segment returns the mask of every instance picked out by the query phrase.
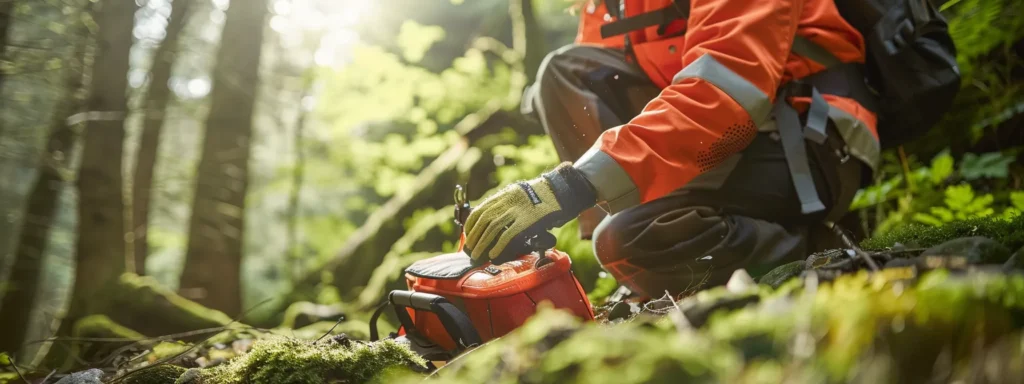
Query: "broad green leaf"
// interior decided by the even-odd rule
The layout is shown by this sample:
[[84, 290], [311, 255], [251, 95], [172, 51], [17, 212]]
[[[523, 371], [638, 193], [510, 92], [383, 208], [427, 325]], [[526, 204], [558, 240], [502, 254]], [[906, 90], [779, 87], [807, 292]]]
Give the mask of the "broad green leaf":
[[933, 184], [939, 184], [950, 176], [954, 170], [954, 160], [948, 150], [941, 153], [933, 158], [930, 169], [930, 179]]
[[975, 194], [970, 184], [961, 184], [947, 187], [945, 191], [945, 200], [946, 206], [955, 211], [957, 210], [961, 210], [967, 207], [975, 197]]
[[943, 221], [933, 216], [923, 213], [915, 213], [913, 216], [913, 220], [924, 224], [935, 226], [941, 226], [945, 223]]
[[961, 173], [965, 180], [973, 180], [981, 178], [1005, 178], [1008, 176], [1009, 166], [1014, 160], [1013, 154], [1006, 154], [999, 152], [991, 152], [978, 155], [973, 153], [969, 153], [964, 156], [961, 166]]
[[1021, 211], [1024, 211], [1024, 191], [1015, 191], [1010, 193], [1010, 199], [1013, 207]]

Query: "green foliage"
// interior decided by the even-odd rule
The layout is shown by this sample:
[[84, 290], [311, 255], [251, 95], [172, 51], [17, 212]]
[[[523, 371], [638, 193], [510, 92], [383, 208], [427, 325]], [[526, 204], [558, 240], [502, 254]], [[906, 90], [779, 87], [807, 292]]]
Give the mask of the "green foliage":
[[1019, 196], [1018, 192], [1011, 191], [1014, 179], [1011, 167], [1018, 153], [1014, 149], [1005, 151], [979, 154], [967, 153], [958, 164], [949, 151], [944, 151], [935, 156], [928, 165], [921, 165], [911, 156], [905, 165], [892, 154], [887, 154], [876, 183], [859, 191], [851, 205], [851, 210], [861, 210], [864, 216], [874, 213], [875, 234], [885, 233], [901, 225], [914, 222], [938, 225], [957, 220], [995, 216], [1008, 219], [1018, 215], [1020, 210], [1015, 203], [1014, 196]]
[[1009, 174], [1009, 165], [1015, 161], [1015, 154], [1009, 153], [991, 152], [979, 155], [972, 153], [965, 154], [962, 160], [961, 171], [962, 177], [966, 180], [974, 180], [984, 178], [1006, 178]]
[[973, 218], [982, 218], [990, 216], [996, 212], [991, 206], [994, 199], [991, 194], [977, 196], [969, 184], [963, 184], [947, 187], [945, 191], [945, 206], [930, 207], [931, 214], [923, 213], [914, 213], [913, 220], [937, 226], [957, 220], [963, 220]]
[[425, 26], [411, 20], [406, 20], [401, 27], [397, 39], [397, 43], [402, 50], [404, 59], [410, 62], [415, 63], [420, 62], [433, 44], [443, 39], [445, 35], [444, 29], [439, 26]]

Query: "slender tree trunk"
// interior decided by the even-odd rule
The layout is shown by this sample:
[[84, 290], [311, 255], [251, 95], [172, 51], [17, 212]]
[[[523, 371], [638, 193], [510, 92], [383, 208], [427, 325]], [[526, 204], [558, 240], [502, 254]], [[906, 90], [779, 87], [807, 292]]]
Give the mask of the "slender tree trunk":
[[[3, 59], [8, 41], [8, 37], [10, 29], [10, 25], [13, 18], [14, 4], [14, 0], [0, 0], [0, 59]], [[6, 74], [0, 68], [0, 90], [2, 90], [4, 79]]]
[[187, 19], [194, 0], [175, 0], [172, 5], [172, 11], [168, 20], [165, 37], [154, 54], [149, 83], [145, 97], [144, 118], [132, 185], [132, 211], [134, 272], [144, 276], [148, 247], [147, 233], [148, 229], [150, 200], [152, 195], [153, 175], [158, 152], [159, 140], [160, 135], [171, 96], [171, 91], [168, 84], [177, 53], [178, 40]]
[[9, 331], [0, 333], [0, 351], [17, 351], [23, 342], [22, 337], [28, 328], [31, 310], [35, 307], [36, 294], [43, 270], [43, 255], [57, 211], [61, 193], [64, 188], [76, 135], [72, 126], [67, 123], [67, 118], [81, 110], [83, 99], [84, 62], [88, 41], [86, 28], [78, 28], [77, 41], [71, 56], [66, 62], [64, 96], [53, 115], [46, 150], [40, 160], [38, 177], [29, 194], [15, 253], [15, 259], [0, 308], [0, 328]]
[[266, 0], [233, 0], [228, 10], [213, 79], [210, 112], [206, 122], [206, 131], [200, 160], [197, 170], [197, 182], [191, 217], [185, 267], [181, 277], [180, 287], [182, 294], [212, 308], [234, 315], [241, 313], [240, 271], [245, 217], [245, 202], [254, 106], [259, 80], [258, 74], [267, 6]]
[[513, 37], [513, 48], [523, 56], [524, 71], [528, 79], [528, 83], [532, 83], [539, 69], [540, 64], [547, 53], [547, 48], [545, 42], [544, 30], [536, 16], [532, 0], [509, 0], [509, 14], [512, 21]]
[[304, 181], [305, 155], [303, 142], [306, 119], [309, 113], [302, 102], [310, 93], [311, 81], [307, 81], [298, 101], [299, 109], [298, 116], [294, 128], [293, 142], [294, 141], [295, 162], [292, 174], [292, 189], [289, 197], [287, 231], [287, 239], [286, 243], [291, 267], [291, 278], [294, 282], [303, 275], [302, 254], [302, 249], [299, 245], [298, 236], [298, 224], [300, 205], [300, 198]]
[[122, 169], [123, 142], [125, 136], [124, 121], [127, 114], [127, 80], [134, 16], [138, 7], [135, 1], [113, 0], [101, 0], [95, 18], [98, 28], [96, 57], [93, 63], [90, 90], [86, 110], [91, 114], [85, 125], [80, 169], [77, 182], [79, 195], [78, 212], [78, 236], [76, 249], [77, 267], [70, 309], [62, 324], [62, 328], [71, 326], [73, 322], [85, 315], [105, 312], [109, 300], [106, 289], [115, 284], [126, 268], [126, 253]]

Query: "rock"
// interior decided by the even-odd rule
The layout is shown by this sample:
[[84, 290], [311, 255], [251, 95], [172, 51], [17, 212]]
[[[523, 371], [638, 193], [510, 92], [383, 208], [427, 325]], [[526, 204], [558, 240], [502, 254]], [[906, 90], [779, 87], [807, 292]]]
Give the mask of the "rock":
[[100, 378], [104, 375], [103, 371], [94, 368], [84, 371], [76, 372], [57, 381], [56, 384], [103, 384]]
[[612, 305], [611, 309], [608, 312], [607, 318], [609, 322], [620, 320], [626, 320], [632, 317], [641, 311], [642, 308], [637, 304], [633, 302], [619, 301]]
[[196, 368], [191, 368], [184, 372], [173, 384], [202, 384], [202, 379], [201, 370]]
[[727, 290], [734, 293], [741, 293], [756, 289], [757, 284], [745, 269], [736, 269], [733, 273], [726, 285]]
[[757, 283], [771, 286], [773, 288], [777, 288], [790, 279], [797, 277], [804, 271], [805, 265], [805, 261], [795, 261], [775, 268], [766, 274], [760, 277]]
[[705, 325], [712, 314], [720, 310], [729, 311], [737, 310], [760, 301], [760, 297], [755, 293], [734, 293], [726, 291], [718, 291], [714, 293], [709, 293], [713, 291], [704, 291], [697, 295], [688, 297], [678, 303], [678, 305], [691, 325], [695, 328], [699, 328]]
[[926, 268], [931, 269], [943, 267], [947, 268], [956, 267], [962, 262], [970, 265], [993, 264], [1003, 264], [1010, 258], [1011, 252], [1007, 247], [989, 238], [978, 236], [972, 236], [950, 240], [930, 248], [922, 253], [920, 258]]
[[888, 269], [895, 268], [916, 267], [918, 264], [918, 259], [912, 258], [893, 258], [884, 265], [884, 268]]
[[1004, 263], [1003, 268], [1006, 270], [1024, 270], [1024, 246], [1016, 252]]

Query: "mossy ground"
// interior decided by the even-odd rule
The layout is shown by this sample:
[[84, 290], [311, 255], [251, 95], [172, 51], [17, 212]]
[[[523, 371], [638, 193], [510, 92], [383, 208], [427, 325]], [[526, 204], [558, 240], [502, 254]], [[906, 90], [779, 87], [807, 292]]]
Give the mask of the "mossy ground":
[[947, 240], [964, 237], [978, 236], [987, 237], [1003, 244], [1012, 250], [1016, 250], [1024, 246], [1024, 215], [1019, 215], [1008, 221], [994, 219], [974, 219], [952, 222], [939, 227], [921, 224], [909, 224], [866, 240], [860, 245], [869, 250], [879, 250], [899, 244], [911, 248], [935, 246]]
[[[557, 310], [540, 314], [514, 333], [477, 349], [441, 370], [436, 378], [445, 383], [598, 383], [713, 382], [903, 382], [912, 380], [1021, 382], [1024, 378], [1024, 352], [1021, 348], [1024, 319], [1024, 276], [974, 273], [956, 276], [941, 270], [914, 277], [907, 271], [890, 271], [884, 274], [861, 273], [842, 277], [832, 282], [793, 281], [778, 290], [754, 289], [760, 300], [739, 310], [718, 310], [701, 329], [681, 326], [669, 316], [650, 321], [636, 321], [619, 324], [582, 324]], [[704, 298], [695, 296], [682, 301], [710, 300], [714, 293]]]
[[[444, 383], [519, 383], [780, 382], [902, 382], [909, 381], [1024, 382], [1024, 274], [989, 269], [939, 270], [924, 272], [914, 267], [899, 267], [872, 273], [863, 271], [832, 277], [811, 273], [766, 284], [703, 290], [674, 304], [666, 299], [659, 311], [646, 311], [626, 321], [583, 323], [560, 311], [544, 310], [518, 330], [467, 353], [429, 377]], [[419, 382], [425, 377], [409, 368], [425, 363], [407, 349], [392, 341], [368, 343], [330, 336], [314, 342], [335, 324], [322, 320], [299, 329], [228, 329], [196, 345], [180, 342], [164, 342], [148, 347], [151, 351], [132, 366], [120, 370], [116, 382], [146, 384], [172, 384]], [[908, 248], [933, 246], [951, 238], [985, 235], [1015, 249], [1024, 245], [1024, 218], [1011, 221], [970, 220], [940, 228], [912, 226], [863, 242], [865, 249], [881, 250], [899, 243]], [[81, 325], [82, 329], [103, 328], [134, 339], [140, 336], [104, 317], [96, 317]], [[348, 320], [334, 330], [361, 339], [365, 321]], [[191, 352], [170, 361], [175, 366], [161, 362], [184, 351]], [[717, 305], [727, 299], [739, 305]]]

